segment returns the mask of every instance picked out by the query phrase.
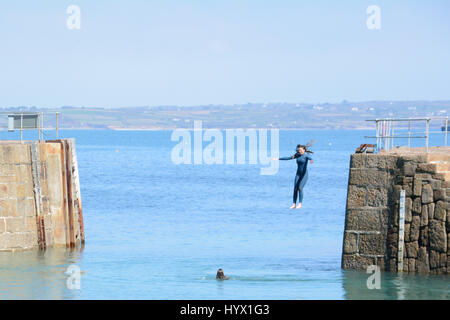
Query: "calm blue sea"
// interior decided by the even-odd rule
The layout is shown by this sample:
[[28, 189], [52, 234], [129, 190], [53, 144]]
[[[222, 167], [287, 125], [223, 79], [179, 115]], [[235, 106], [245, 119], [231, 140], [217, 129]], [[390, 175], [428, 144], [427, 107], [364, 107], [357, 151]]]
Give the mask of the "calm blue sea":
[[[370, 131], [280, 131], [280, 156], [292, 155], [296, 144], [316, 139], [313, 149], [315, 163], [309, 166], [309, 176], [302, 210], [289, 210], [296, 167], [295, 161], [282, 161], [277, 175], [260, 175], [260, 165], [174, 165], [171, 160], [171, 150], [176, 143], [170, 140], [171, 131], [61, 131], [62, 137], [76, 137], [85, 224], [86, 244], [85, 249], [72, 252], [62, 249], [39, 252], [0, 253], [0, 299], [424, 299], [450, 299], [449, 276], [402, 275], [382, 273], [380, 290], [369, 290], [366, 285], [368, 276], [365, 272], [343, 271], [340, 267], [349, 161], [350, 155], [360, 143], [369, 141], [363, 137], [374, 133]], [[73, 263], [82, 269], [80, 290], [68, 290], [66, 270]], [[231, 279], [227, 281], [215, 281], [215, 272], [221, 267]], [[7, 138], [9, 133], [1, 133], [0, 138]]]

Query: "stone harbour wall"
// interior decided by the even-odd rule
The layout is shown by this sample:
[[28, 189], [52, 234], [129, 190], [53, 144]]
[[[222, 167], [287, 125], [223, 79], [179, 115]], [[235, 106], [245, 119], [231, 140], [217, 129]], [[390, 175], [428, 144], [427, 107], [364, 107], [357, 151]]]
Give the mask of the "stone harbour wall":
[[437, 152], [400, 153], [360, 154], [351, 155], [346, 211], [345, 228], [343, 242], [342, 265], [343, 269], [365, 269], [370, 265], [377, 264], [383, 270], [397, 272], [398, 239], [400, 199], [400, 191], [405, 189], [405, 221], [403, 271], [436, 274], [445, 274], [450, 272], [450, 227], [448, 211], [450, 199], [450, 148]]
[[73, 139], [55, 140], [57, 141], [39, 142], [0, 141], [0, 251], [13, 251], [37, 248], [44, 249], [48, 247], [57, 246], [75, 247], [84, 242], [84, 236], [81, 203], [78, 180], [78, 169], [76, 161], [75, 146]]

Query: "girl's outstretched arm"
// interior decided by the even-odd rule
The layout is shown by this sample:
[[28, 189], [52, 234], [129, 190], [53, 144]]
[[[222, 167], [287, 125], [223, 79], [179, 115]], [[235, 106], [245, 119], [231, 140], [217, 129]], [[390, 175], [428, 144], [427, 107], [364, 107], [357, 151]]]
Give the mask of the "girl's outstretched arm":
[[282, 157], [277, 159], [276, 157], [275, 160], [290, 160], [294, 159], [294, 156], [289, 156], [291, 157]]

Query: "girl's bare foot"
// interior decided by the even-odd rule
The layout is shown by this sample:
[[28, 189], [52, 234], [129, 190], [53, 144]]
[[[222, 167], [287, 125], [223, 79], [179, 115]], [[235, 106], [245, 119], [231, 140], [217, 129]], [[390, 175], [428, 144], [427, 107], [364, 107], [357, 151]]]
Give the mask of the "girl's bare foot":
[[296, 204], [295, 203], [288, 209], [292, 209], [296, 208]]
[[296, 207], [296, 209], [300, 209], [302, 207], [302, 203], [298, 203]]

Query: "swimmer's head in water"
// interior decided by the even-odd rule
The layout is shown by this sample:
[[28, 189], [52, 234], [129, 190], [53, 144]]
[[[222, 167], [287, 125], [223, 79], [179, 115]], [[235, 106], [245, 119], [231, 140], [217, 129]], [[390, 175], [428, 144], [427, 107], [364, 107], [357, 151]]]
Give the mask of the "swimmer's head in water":
[[219, 268], [216, 275], [216, 279], [224, 280], [228, 279], [228, 277], [224, 275], [224, 271], [220, 268]]

